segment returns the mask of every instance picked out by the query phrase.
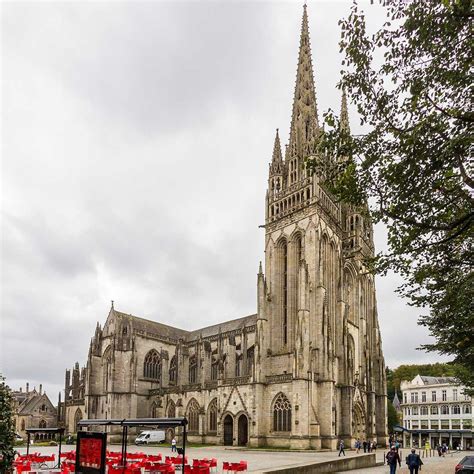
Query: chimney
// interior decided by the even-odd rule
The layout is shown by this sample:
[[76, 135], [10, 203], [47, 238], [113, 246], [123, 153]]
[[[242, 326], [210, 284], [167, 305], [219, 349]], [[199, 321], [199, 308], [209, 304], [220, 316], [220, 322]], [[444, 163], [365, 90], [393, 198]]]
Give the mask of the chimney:
[[42, 395], [42, 384], [40, 384], [39, 387], [39, 395]]
[[20, 391], [21, 394], [22, 392], [22, 388], [21, 386], [19, 391]]
[[29, 393], [29, 384], [27, 381], [26, 386], [26, 393]]

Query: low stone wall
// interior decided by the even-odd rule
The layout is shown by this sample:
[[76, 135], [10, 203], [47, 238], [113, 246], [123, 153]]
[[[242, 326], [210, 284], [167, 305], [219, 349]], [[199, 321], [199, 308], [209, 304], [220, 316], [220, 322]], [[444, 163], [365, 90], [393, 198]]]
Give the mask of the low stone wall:
[[335, 460], [289, 466], [283, 468], [273, 469], [261, 471], [261, 474], [315, 474], [332, 473], [372, 467], [376, 466], [376, 456], [374, 452], [369, 454], [362, 454], [350, 457], [345, 457]]

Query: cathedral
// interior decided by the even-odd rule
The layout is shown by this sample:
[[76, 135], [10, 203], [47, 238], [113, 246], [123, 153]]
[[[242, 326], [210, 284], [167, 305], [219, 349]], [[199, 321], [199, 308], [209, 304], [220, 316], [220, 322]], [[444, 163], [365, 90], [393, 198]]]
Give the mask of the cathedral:
[[[336, 200], [326, 188], [321, 176], [305, 169], [304, 159], [314, 154], [322, 129], [318, 119], [309, 34], [306, 5], [303, 14], [289, 141], [283, 153], [277, 130], [269, 171], [265, 207], [265, 262], [257, 274], [257, 313], [190, 332], [119, 311], [112, 305], [103, 327], [98, 324], [90, 344], [86, 367], [81, 371], [78, 365], [66, 374], [65, 398], [61, 405], [62, 420], [69, 432], [76, 432], [76, 422], [82, 418], [169, 417], [187, 416], [190, 442], [258, 447], [263, 446], [308, 449], [335, 449], [339, 439], [352, 446], [357, 438], [386, 443], [386, 382], [373, 276], [364, 265], [365, 258], [374, 255], [372, 224], [362, 210]], [[342, 95], [341, 126], [349, 128], [346, 97]]]

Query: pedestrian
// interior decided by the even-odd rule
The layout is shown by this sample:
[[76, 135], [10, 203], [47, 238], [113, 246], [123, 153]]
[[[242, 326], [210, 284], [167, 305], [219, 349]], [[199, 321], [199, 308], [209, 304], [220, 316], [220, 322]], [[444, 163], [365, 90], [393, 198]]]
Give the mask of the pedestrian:
[[341, 453], [345, 456], [344, 445], [344, 441], [342, 440], [340, 440], [339, 445], [339, 452], [338, 457], [340, 457]]
[[394, 447], [392, 447], [390, 451], [387, 453], [386, 458], [387, 464], [390, 468], [390, 474], [395, 474], [396, 472], [397, 462], [400, 468], [401, 466], [401, 461], [399, 455], [396, 451]]
[[367, 442], [364, 438], [363, 444], [362, 442], [363, 446], [364, 453], [368, 452], [367, 451]]
[[395, 443], [395, 446], [397, 453], [399, 452], [400, 444], [398, 441], [398, 439]]
[[372, 444], [372, 449], [375, 453], [377, 446], [376, 440], [375, 439]]
[[175, 438], [174, 436], [171, 442], [171, 452], [175, 452], [177, 451], [177, 447], [176, 445], [177, 443]]
[[368, 452], [371, 453], [372, 449], [372, 441], [369, 441], [368, 444]]
[[358, 455], [361, 447], [361, 443], [359, 438], [358, 437], [355, 443], [356, 452]]
[[442, 449], [441, 445], [438, 445], [437, 448], [438, 454], [440, 458], [442, 455]]
[[421, 471], [421, 465], [422, 467], [423, 463], [419, 455], [417, 454], [416, 453], [415, 449], [411, 449], [411, 454], [408, 455], [406, 459], [406, 463], [410, 471], [410, 474], [418, 474], [418, 470], [420, 469]]

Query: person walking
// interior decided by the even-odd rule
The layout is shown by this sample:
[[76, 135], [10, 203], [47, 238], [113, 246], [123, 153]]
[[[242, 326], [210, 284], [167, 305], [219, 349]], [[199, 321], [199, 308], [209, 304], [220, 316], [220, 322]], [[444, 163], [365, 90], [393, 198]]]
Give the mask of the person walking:
[[339, 452], [338, 457], [340, 457], [341, 453], [345, 456], [344, 445], [344, 441], [342, 440], [340, 440], [339, 445]]
[[171, 452], [177, 452], [177, 443], [175, 438], [174, 436], [171, 442]]
[[364, 438], [363, 444], [363, 448], [365, 454], [367, 451], [367, 442]]
[[419, 455], [417, 454], [416, 453], [415, 449], [411, 449], [411, 454], [408, 455], [406, 459], [406, 463], [410, 471], [410, 474], [418, 474], [418, 470], [420, 469], [421, 471], [421, 465], [422, 467], [423, 463]]
[[401, 466], [401, 462], [399, 454], [397, 453], [395, 448], [393, 446], [390, 451], [387, 453], [386, 458], [387, 464], [390, 468], [390, 474], [395, 474], [396, 472], [397, 462], [400, 468]]
[[361, 446], [361, 443], [359, 438], [358, 437], [355, 443], [356, 453], [359, 454]]

